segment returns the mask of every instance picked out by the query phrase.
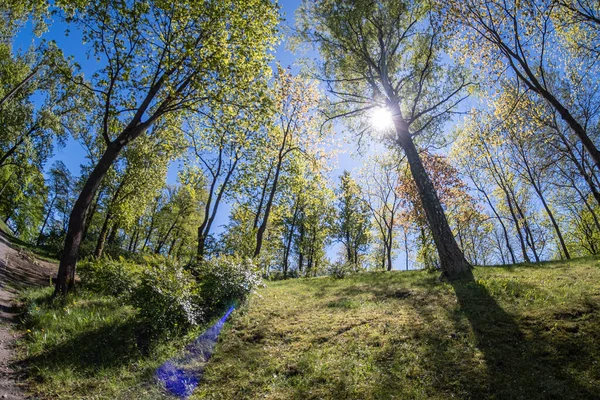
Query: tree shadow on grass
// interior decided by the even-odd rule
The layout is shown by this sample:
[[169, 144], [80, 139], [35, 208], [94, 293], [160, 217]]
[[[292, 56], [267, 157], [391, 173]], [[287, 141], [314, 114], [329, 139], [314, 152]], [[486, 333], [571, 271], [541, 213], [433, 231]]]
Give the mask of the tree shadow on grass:
[[40, 354], [26, 358], [21, 363], [26, 370], [30, 365], [37, 369], [47, 369], [59, 371], [66, 370], [72, 370], [84, 376], [93, 376], [100, 370], [120, 367], [140, 358], [141, 354], [138, 344], [138, 338], [137, 334], [138, 326], [134, 320], [130, 319], [123, 321], [117, 321], [113, 324], [104, 326], [98, 329], [84, 332], [48, 348]]
[[[573, 370], [568, 373], [565, 369], [566, 364], [573, 366], [573, 357], [577, 357], [573, 349], [569, 350], [563, 347], [568, 344], [560, 340], [551, 341], [547, 338], [538, 334], [543, 327], [536, 326], [533, 334], [525, 334], [512, 316], [503, 309], [491, 295], [486, 287], [469, 277], [468, 279], [452, 282], [460, 308], [453, 318], [458, 322], [462, 316], [467, 317], [475, 335], [478, 349], [482, 352], [487, 368], [486, 388], [487, 396], [500, 399], [587, 399], [598, 398], [598, 393], [593, 393], [574, 379]], [[575, 369], [585, 368], [581, 360], [577, 360]], [[586, 350], [578, 348], [579, 352]]]

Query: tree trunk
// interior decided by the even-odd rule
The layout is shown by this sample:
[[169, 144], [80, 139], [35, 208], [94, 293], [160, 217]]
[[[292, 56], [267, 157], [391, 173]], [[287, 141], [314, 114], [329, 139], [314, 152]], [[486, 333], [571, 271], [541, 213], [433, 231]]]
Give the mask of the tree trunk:
[[270, 164], [269, 167], [268, 173], [265, 180], [261, 191], [261, 195], [259, 203], [255, 217], [253, 223], [253, 229], [256, 229], [258, 226], [258, 222], [260, 218], [260, 214], [261, 214], [264, 201], [267, 192], [268, 182], [269, 182], [272, 170], [272, 164]]
[[587, 151], [591, 156], [597, 168], [600, 168], [600, 152], [591, 139], [585, 130], [567, 109], [550, 93], [543, 88], [539, 88], [538, 93], [542, 95], [557, 111], [561, 117], [569, 126], [578, 137]]
[[525, 231], [525, 239], [528, 245], [531, 249], [534, 255], [536, 262], [540, 262], [540, 259], [536, 249], [535, 242], [534, 238], [527, 219], [524, 213], [517, 200], [516, 196], [511, 188], [512, 197], [514, 201], [515, 207], [523, 223], [523, 227]]
[[[486, 192], [482, 189], [478, 188], [479, 191], [484, 194], [488, 204], [492, 210], [494, 214], [498, 220], [501, 226], [506, 244], [506, 246], [509, 251], [509, 255], [511, 256], [512, 264], [516, 264], [516, 260], [509, 238], [507, 229], [501, 217], [494, 206]], [[503, 265], [505, 262], [503, 259]]]
[[52, 201], [49, 206], [49, 208], [40, 231], [36, 244], [38, 246], [40, 246], [43, 233], [44, 230], [47, 224], [49, 218], [51, 214], [55, 200], [56, 200], [56, 196], [54, 197], [53, 197]]
[[0, 156], [0, 167], [3, 166], [6, 161], [11, 155], [15, 153], [16, 149], [24, 142], [26, 137], [35, 130], [31, 129], [27, 134], [22, 136], [1, 158]]
[[565, 242], [557, 222], [545, 199], [541, 190], [538, 186], [534, 184], [533, 186], [540, 199], [545, 210], [553, 226], [557, 236], [564, 255], [567, 260], [571, 258]]
[[11, 180], [15, 173], [16, 172], [12, 171], [11, 174], [4, 184], [3, 185], [1, 190], [0, 188], [0, 196], [8, 186]]
[[66, 295], [70, 287], [72, 287], [75, 273], [76, 263], [79, 255], [79, 251], [85, 223], [85, 217], [96, 192], [107, 172], [118, 156], [123, 146], [115, 142], [111, 142], [108, 146], [98, 163], [88, 178], [76, 202], [70, 215], [68, 230], [65, 240], [65, 244], [58, 271], [54, 295]]
[[0, 101], [0, 110], [1, 110], [6, 102], [11, 98], [40, 71], [41, 66], [39, 65], [35, 67], [34, 67], [32, 71], [20, 82], [4, 96], [3, 97]]
[[167, 254], [170, 257], [175, 246], [177, 239], [177, 237], [175, 237], [172, 241]]
[[[434, 187], [424, 167], [407, 127], [396, 117], [394, 121], [398, 137], [398, 143], [405, 153], [412, 175], [417, 187], [421, 201], [439, 256], [441, 269], [449, 280], [471, 275], [470, 266], [466, 260], [453, 235]], [[393, 111], [393, 115], [401, 115], [398, 104]]]
[[[155, 254], [159, 254], [162, 250], [162, 248], [168, 239], [171, 233], [177, 224], [180, 217], [178, 214], [173, 223], [172, 223], [164, 237], [160, 240], [159, 241], [157, 248], [155, 250]], [[202, 242], [204, 245], [204, 240]]]
[[206, 237], [202, 234], [202, 229], [200, 226], [198, 229], [198, 240], [197, 253], [196, 258], [197, 262], [201, 262], [204, 258]]
[[346, 230], [345, 234], [346, 238], [346, 242], [345, 244], [347, 255], [347, 262], [350, 264], [354, 264], [353, 259], [352, 245], [351, 243], [350, 234], [349, 230]]
[[501, 258], [502, 265], [504, 265], [506, 264], [506, 260], [504, 256], [503, 248], [502, 243], [496, 229], [494, 229], [494, 237], [498, 246], [499, 253]]
[[136, 228], [135, 226], [134, 230], [130, 236], [129, 245], [128, 243], [127, 251], [131, 253], [133, 248], [133, 244], [137, 235], [139, 228], [140, 219], [139, 217], [136, 223]]
[[118, 232], [120, 228], [118, 224], [116, 223], [115, 223], [112, 228], [108, 237], [107, 242], [109, 245], [113, 245], [115, 243]]
[[210, 233], [211, 227], [216, 217], [220, 203], [227, 186], [235, 170], [240, 158], [236, 157], [234, 162], [230, 166], [224, 179], [218, 190], [214, 203], [212, 205], [212, 199], [220, 173], [222, 153], [219, 154], [219, 165], [217, 173], [211, 184], [209, 195], [205, 209], [205, 213], [203, 221], [198, 229], [198, 243], [197, 260], [199, 264], [203, 261], [205, 253], [205, 241]]
[[406, 269], [408, 272], [409, 268], [409, 256], [408, 237], [406, 228], [403, 229], [404, 238], [405, 252], [405, 257]]
[[600, 221], [594, 210], [588, 201], [586, 197], [577, 186], [573, 179], [572, 181], [571, 179], [572, 187], [575, 189], [579, 195], [582, 201], [592, 216], [594, 220], [595, 225], [598, 231], [600, 232]]
[[154, 229], [155, 218], [154, 213], [151, 218], [150, 224], [148, 230], [148, 232], [145, 238], [143, 246], [141, 251], [143, 252], [146, 248], [147, 247]]
[[106, 240], [108, 235], [109, 227], [111, 216], [110, 210], [108, 210], [104, 220], [97, 242], [94, 254], [94, 257], [98, 259], [98, 258], [102, 257]]
[[101, 191], [94, 197], [93, 205], [92, 203], [91, 207], [86, 214], [85, 219], [84, 229], [81, 240], [82, 242], [86, 239], [93, 217], [96, 212], [98, 205], [99, 200], [101, 196], [103, 190], [99, 190]]
[[298, 268], [299, 272], [303, 272], [303, 259], [304, 257], [302, 245], [304, 240], [305, 232], [304, 223], [302, 222], [299, 229], [300, 233], [300, 236], [298, 242], [299, 259]]
[[391, 235], [391, 231], [389, 234], [389, 237], [388, 243], [386, 251], [387, 267], [387, 271], [391, 271], [392, 269], [392, 250]]
[[283, 160], [282, 151], [285, 145], [285, 141], [284, 140], [279, 156], [275, 174], [268, 200], [266, 206], [264, 216], [262, 221], [257, 232], [257, 238], [255, 250], [254, 255], [255, 258], [259, 256], [261, 251], [263, 241], [264, 233], [265, 233], [269, 217], [275, 194], [277, 189], [278, 181], [280, 173]]
[[296, 207], [295, 205], [292, 221], [290, 225], [289, 233], [286, 242], [286, 246], [284, 251], [283, 270], [284, 279], [287, 279], [287, 275], [289, 263], [289, 255], [291, 251], [291, 247], [297, 218], [298, 210], [298, 200], [296, 200]]
[[518, 218], [514, 210], [513, 203], [511, 199], [510, 195], [506, 189], [502, 185], [502, 190], [504, 191], [506, 198], [507, 204], [513, 220], [521, 248], [523, 256], [525, 262], [530, 263], [531, 261], [527, 253], [527, 249], [526, 248], [525, 243]]

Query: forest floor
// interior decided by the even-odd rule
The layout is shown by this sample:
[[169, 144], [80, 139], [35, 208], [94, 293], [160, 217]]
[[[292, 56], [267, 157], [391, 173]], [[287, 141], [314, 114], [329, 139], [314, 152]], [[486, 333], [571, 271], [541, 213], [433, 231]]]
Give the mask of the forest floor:
[[[234, 312], [221, 333], [217, 346], [191, 399], [268, 399], [272, 400], [341, 399], [598, 399], [600, 388], [600, 258], [592, 257], [568, 261], [499, 267], [475, 267], [473, 282], [441, 282], [437, 275], [420, 271], [363, 273], [336, 280], [328, 277], [270, 282], [244, 306]], [[165, 361], [178, 356], [199, 331], [186, 338], [171, 340], [148, 353], [141, 353], [135, 338], [135, 310], [118, 299], [81, 290], [60, 307], [47, 303], [52, 288], [31, 290], [22, 295], [27, 308], [19, 350], [32, 392], [37, 399], [170, 399], [154, 378], [156, 369]]]
[[13, 364], [15, 360], [14, 351], [16, 340], [21, 336], [15, 326], [18, 321], [20, 311], [19, 307], [15, 304], [19, 291], [34, 286], [49, 285], [51, 275], [56, 272], [56, 264], [38, 258], [23, 248], [15, 248], [8, 236], [0, 231], [0, 399], [26, 399], [23, 381], [23, 377], [16, 372]]

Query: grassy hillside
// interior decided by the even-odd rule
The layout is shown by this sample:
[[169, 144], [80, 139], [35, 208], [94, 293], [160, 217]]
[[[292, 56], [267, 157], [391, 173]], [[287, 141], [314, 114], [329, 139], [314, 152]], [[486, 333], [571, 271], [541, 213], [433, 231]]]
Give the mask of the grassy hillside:
[[[252, 298], [248, 306], [236, 310], [222, 332], [220, 340], [192, 399], [446, 399], [450, 398], [543, 399], [597, 399], [600, 392], [600, 259], [588, 258], [570, 262], [500, 268], [476, 268], [474, 282], [452, 284], [440, 282], [435, 275], [419, 272], [366, 273], [339, 280], [329, 278], [299, 279], [271, 283]], [[181, 353], [183, 342], [169, 342], [146, 355], [136, 347], [135, 328], [130, 326], [135, 311], [116, 299], [81, 293], [59, 309], [43, 301], [51, 289], [32, 291], [27, 296], [28, 310], [23, 328], [27, 330], [21, 345], [22, 360], [37, 398], [94, 399], [114, 398], [125, 399], [168, 398], [153, 379], [154, 370], [168, 358]]]
[[204, 382], [192, 398], [231, 399], [432, 399], [436, 398], [569, 399], [599, 398], [600, 389], [600, 262], [595, 259], [583, 259], [570, 262], [508, 268], [476, 268], [474, 282], [453, 285], [440, 282], [434, 276], [421, 272], [368, 273], [341, 280], [326, 278], [287, 281], [273, 283], [252, 300], [248, 308], [237, 315], [223, 333], [222, 340], [204, 375]]

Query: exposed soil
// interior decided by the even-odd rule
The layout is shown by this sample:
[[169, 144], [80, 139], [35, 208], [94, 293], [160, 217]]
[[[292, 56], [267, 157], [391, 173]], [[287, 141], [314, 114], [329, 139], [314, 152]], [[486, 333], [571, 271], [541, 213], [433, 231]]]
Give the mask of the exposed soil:
[[20, 311], [14, 300], [19, 290], [32, 286], [48, 285], [57, 268], [55, 264], [35, 258], [31, 253], [14, 249], [5, 235], [0, 230], [0, 399], [23, 399], [27, 398], [22, 379], [12, 368], [13, 352], [15, 341], [18, 337], [12, 328], [18, 319]]

